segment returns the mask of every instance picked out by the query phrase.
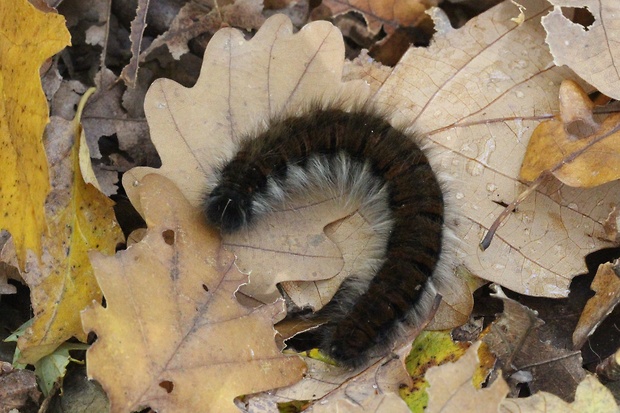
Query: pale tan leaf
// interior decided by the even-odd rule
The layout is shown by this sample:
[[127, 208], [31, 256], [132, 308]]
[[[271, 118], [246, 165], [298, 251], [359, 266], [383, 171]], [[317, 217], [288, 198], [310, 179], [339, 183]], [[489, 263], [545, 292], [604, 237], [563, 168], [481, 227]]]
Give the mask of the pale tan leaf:
[[430, 48], [411, 48], [373, 99], [396, 110], [395, 122], [408, 125], [414, 122], [416, 129], [429, 134], [430, 139], [439, 147], [437, 156], [432, 159], [438, 168], [454, 178], [446, 199], [455, 209], [454, 225], [456, 233], [463, 242], [461, 259], [472, 273], [524, 294], [556, 297], [567, 296], [571, 277], [586, 271], [584, 255], [612, 244], [605, 239], [603, 225], [620, 188], [618, 183], [604, 185], [594, 192], [585, 193], [581, 190], [557, 185], [540, 188], [519, 206], [499, 230], [489, 249], [481, 251], [478, 244], [504, 207], [499, 203], [511, 203], [524, 189], [517, 178], [530, 135], [538, 123], [556, 114], [558, 90], [562, 79], [577, 79], [567, 68], [556, 67], [544, 41], [545, 35], [539, 19], [551, 9], [544, 1], [528, 0], [518, 2], [526, 8], [524, 22], [519, 25], [512, 21], [520, 12], [518, 7], [507, 1], [476, 17], [458, 30], [453, 29], [444, 15], [435, 8], [433, 13], [438, 31]]
[[507, 399], [502, 402], [499, 412], [504, 413], [615, 413], [619, 413], [620, 409], [616, 403], [611, 392], [594, 377], [590, 375], [583, 380], [577, 388], [574, 403], [568, 403], [553, 394], [542, 392], [537, 393], [530, 397], [516, 399]]
[[[147, 233], [141, 241], [111, 258], [93, 254], [92, 259], [95, 274], [106, 299], [106, 309], [97, 303], [82, 313], [83, 329], [96, 332], [98, 339], [87, 352], [87, 369], [89, 376], [101, 383], [110, 399], [112, 412], [134, 411], [146, 406], [158, 411], [174, 412], [203, 411], [207, 405], [212, 411], [225, 412], [238, 411], [233, 402], [234, 397], [292, 384], [301, 378], [306, 366], [298, 356], [283, 356], [275, 345], [273, 323], [284, 315], [283, 301], [253, 309], [244, 307], [235, 300], [235, 292], [248, 278], [236, 269], [233, 255], [222, 248], [216, 231], [200, 224], [200, 211], [190, 205], [170, 181], [154, 173], [143, 178], [136, 187], [148, 227]], [[132, 373], [119, 375], [119, 371]]]
[[[617, 17], [620, 13], [620, 2], [612, 0], [549, 0], [554, 6], [553, 11], [543, 18], [542, 23], [547, 33], [546, 41], [550, 48], [553, 55], [555, 64], [568, 66], [582, 78], [605, 94], [616, 99], [620, 99], [620, 32], [620, 25]], [[587, 29], [580, 25], [569, 20], [561, 10], [566, 7], [586, 8], [594, 16], [594, 21]]]
[[508, 393], [508, 387], [501, 375], [489, 386], [483, 389], [475, 389], [473, 382], [473, 376], [479, 363], [477, 352], [481, 342], [477, 342], [471, 346], [463, 356], [453, 363], [431, 368], [426, 374], [426, 378], [430, 386], [427, 390], [429, 401], [426, 411], [427, 413], [456, 411], [466, 413], [496, 413], [500, 403]]
[[233, 29], [221, 29], [210, 41], [206, 51], [200, 77], [193, 88], [187, 88], [167, 79], [158, 80], [150, 87], [145, 103], [145, 110], [151, 131], [151, 137], [162, 159], [162, 169], [136, 168], [132, 170], [132, 175], [124, 180], [124, 185], [131, 192], [131, 182], [148, 173], [159, 173], [173, 180], [193, 205], [198, 205], [202, 199], [206, 180], [221, 160], [229, 158], [235, 145], [241, 137], [263, 124], [265, 120], [286, 110], [296, 110], [314, 100], [353, 99], [363, 100], [367, 93], [367, 87], [360, 81], [341, 83], [344, 49], [341, 36], [337, 29], [327, 22], [314, 22], [293, 35], [291, 22], [285, 16], [275, 15], [267, 21], [252, 40], [246, 41], [240, 31]]

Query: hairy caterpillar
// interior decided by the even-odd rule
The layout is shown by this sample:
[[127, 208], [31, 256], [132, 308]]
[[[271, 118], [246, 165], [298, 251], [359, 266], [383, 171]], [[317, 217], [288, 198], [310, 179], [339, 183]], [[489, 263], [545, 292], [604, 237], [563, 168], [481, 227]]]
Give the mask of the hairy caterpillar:
[[444, 221], [444, 199], [441, 186], [424, 152], [417, 143], [419, 137], [393, 127], [383, 117], [366, 108], [348, 112], [331, 107], [311, 109], [305, 114], [272, 120], [265, 131], [243, 139], [236, 154], [217, 171], [215, 187], [205, 197], [203, 207], [207, 220], [225, 232], [232, 232], [251, 225], [257, 219], [285, 201], [291, 193], [305, 191], [314, 186], [330, 185], [332, 191], [354, 191], [374, 212], [374, 224], [385, 237], [383, 256], [368, 274], [355, 274], [344, 281], [330, 303], [319, 312], [328, 316], [329, 321], [321, 326], [315, 334], [319, 337], [319, 348], [342, 365], [353, 367], [365, 363], [368, 357], [381, 354], [397, 332], [401, 321], [417, 323], [432, 305], [436, 292], [432, 278], [441, 256]]

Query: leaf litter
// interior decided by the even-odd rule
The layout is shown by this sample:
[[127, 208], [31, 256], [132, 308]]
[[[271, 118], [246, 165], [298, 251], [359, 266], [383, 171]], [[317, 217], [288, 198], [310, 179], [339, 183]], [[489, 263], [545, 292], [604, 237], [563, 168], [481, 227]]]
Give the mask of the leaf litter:
[[[429, 48], [412, 48], [395, 68], [374, 65], [363, 52], [354, 63], [346, 63], [346, 79], [354, 99], [365, 100], [365, 96], [391, 113], [395, 122], [407, 125], [415, 119], [417, 129], [428, 134], [439, 155], [433, 160], [452, 177], [451, 201], [461, 210], [454, 225], [464, 242], [454, 264], [462, 264], [454, 291], [447, 291], [434, 327], [450, 328], [466, 321], [472, 305], [471, 292], [481, 285], [469, 273], [494, 281], [523, 293], [546, 296], [565, 296], [571, 278], [584, 270], [583, 255], [598, 248], [614, 245], [614, 181], [584, 192], [550, 180], [532, 190], [533, 199], [526, 200], [504, 224], [489, 251], [481, 253], [475, 245], [502, 210], [499, 204], [511, 202], [525, 187], [517, 173], [532, 129], [541, 121], [553, 118], [559, 107], [569, 136], [586, 137], [609, 117], [592, 114], [592, 104], [556, 103], [562, 79], [572, 79], [591, 91], [567, 68], [556, 67], [544, 41], [545, 33], [537, 22], [553, 8], [522, 0], [522, 8], [507, 2], [469, 21], [464, 27], [455, 30], [438, 8], [429, 11], [438, 32]], [[205, 172], [187, 176], [197, 183], [204, 182], [211, 168], [231, 151], [234, 141], [286, 107], [295, 110], [307, 99], [320, 99], [313, 82], [337, 96], [348, 88], [342, 81], [342, 55], [345, 49], [328, 25], [309, 25], [296, 36], [282, 19], [275, 29], [268, 20], [249, 43], [230, 28], [215, 34], [208, 30], [193, 39], [178, 37], [178, 64], [165, 48], [154, 50], [142, 61], [134, 91], [113, 83], [114, 75], [108, 71], [106, 81], [99, 80], [102, 106], [88, 117], [95, 128], [107, 121], [114, 128], [93, 134], [88, 127], [85, 134], [96, 162], [93, 168], [100, 182], [104, 173], [125, 172], [141, 155], [141, 143], [126, 145], [136, 136], [125, 128], [143, 116], [140, 106], [147, 86], [164, 71], [176, 67], [169, 75], [189, 87], [192, 72], [197, 73], [196, 47], [213, 44], [205, 55], [203, 73], [215, 73], [214, 80], [185, 89], [170, 83], [160, 89], [173, 99], [147, 98], [147, 119], [164, 166], [160, 173], [172, 177], [192, 204], [205, 188], [184, 186], [182, 173], [175, 177], [175, 166], [205, 167]], [[275, 287], [278, 283], [302, 305], [318, 307], [328, 300], [338, 281], [352, 271], [355, 256], [367, 236], [351, 211], [333, 212], [339, 200], [326, 200], [324, 210], [316, 209], [304, 217], [310, 228], [300, 233], [280, 228], [273, 234], [264, 233], [242, 240], [224, 240], [224, 246], [239, 255], [235, 265], [251, 274], [249, 283], [236, 295], [248, 298], [252, 306], [262, 306], [252, 295], [268, 303], [277, 296]], [[118, 40], [129, 33], [110, 29], [118, 24], [101, 1], [87, 13], [66, 0], [61, 7], [72, 13], [72, 34], [79, 44], [78, 30], [87, 29], [86, 42], [106, 46], [98, 57], [103, 62], [123, 61], [117, 51]], [[411, 381], [404, 376], [387, 380], [388, 386], [370, 392], [362, 405], [354, 403], [346, 396], [363, 388], [343, 386], [324, 406], [307, 397], [306, 406], [316, 410], [333, 406], [350, 411], [375, 411], [389, 405], [394, 409], [404, 407], [388, 387]], [[176, 102], [169, 117], [180, 121], [183, 138], [214, 131], [215, 140], [200, 152], [193, 149], [171, 158], [181, 147], [161, 143], [176, 132], [149, 115], [148, 104], [159, 106]], [[54, 61], [49, 72], [47, 93], [54, 110], [65, 104], [64, 119], [73, 119], [72, 104], [80, 98], [77, 94], [65, 98], [55, 91], [87, 89], [81, 81], [65, 80], [77, 73]], [[314, 274], [289, 277], [290, 269], [319, 265], [311, 250], [300, 249], [306, 262], [287, 261], [291, 246], [319, 240], [328, 260], [315, 268], [325, 280], [318, 280]], [[127, 194], [144, 215], [141, 200], [136, 194], [149, 170], [133, 170], [125, 174]], [[303, 37], [302, 59], [321, 45], [328, 49], [306, 62], [312, 73], [295, 77], [301, 66], [293, 66]], [[544, 367], [518, 372], [515, 377], [533, 383], [546, 381]], [[601, 401], [608, 397], [597, 383], [576, 380], [566, 393], [588, 385]], [[111, 152], [100, 144], [108, 139], [132, 150], [131, 154]], [[535, 349], [546, 338], [531, 327], [525, 335]], [[280, 245], [276, 258], [268, 255], [260, 235]], [[169, 395], [177, 396], [173, 379], [153, 383]], [[254, 70], [256, 59], [263, 62], [274, 59], [272, 71]], [[295, 219], [282, 214], [272, 225], [282, 228]], [[147, 29], [143, 34], [142, 51], [157, 35]], [[613, 38], [614, 30], [595, 9], [593, 13]], [[246, 408], [260, 409], [255, 397], [250, 397]], [[589, 318], [590, 326], [605, 318], [603, 313]], [[551, 356], [561, 348], [543, 348], [541, 354]], [[163, 34], [170, 25], [155, 24], [156, 33]], [[236, 26], [245, 16], [223, 19]], [[233, 86], [218, 96], [209, 96], [223, 86]], [[273, 342], [272, 326], [277, 317], [265, 324]], [[541, 392], [542, 398], [551, 404], [553, 396]], [[575, 245], [558, 243], [563, 235]], [[323, 32], [325, 43], [311, 38]], [[255, 85], [254, 90], [241, 85], [246, 80]], [[106, 172], [106, 162], [118, 164]], [[516, 379], [507, 381], [513, 393]], [[588, 326], [581, 339], [592, 334]], [[306, 360], [315, 367], [322, 361]], [[273, 400], [262, 406], [274, 407]], [[183, 118], [183, 110], [193, 114]], [[99, 341], [110, 339], [100, 334]]]

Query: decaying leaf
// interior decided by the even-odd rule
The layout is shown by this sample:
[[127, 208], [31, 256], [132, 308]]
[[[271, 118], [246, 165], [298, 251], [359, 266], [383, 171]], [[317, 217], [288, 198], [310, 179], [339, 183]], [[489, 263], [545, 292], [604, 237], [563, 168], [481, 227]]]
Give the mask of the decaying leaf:
[[[406, 402], [412, 412], [421, 412], [428, 404], [428, 391], [429, 383], [424, 376], [430, 368], [454, 361], [464, 355], [470, 346], [468, 342], [453, 342], [450, 332], [442, 332], [424, 332], [418, 336], [412, 345], [412, 349], [406, 360], [407, 369], [412, 380], [409, 386], [400, 389], [400, 395]], [[486, 379], [495, 361], [487, 346], [483, 345], [479, 347], [477, 354], [480, 361], [476, 367], [472, 377], [473, 386], [478, 390]]]
[[596, 370], [597, 376], [609, 381], [620, 381], [620, 347], [616, 352], [608, 357], [596, 366]]
[[111, 136], [116, 135], [119, 143], [119, 149], [128, 152], [135, 162], [145, 163], [149, 158], [152, 147], [148, 141], [148, 127], [144, 118], [136, 118], [130, 115], [123, 106], [122, 99], [124, 89], [121, 83], [116, 83], [117, 77], [110, 69], [104, 69], [97, 74], [95, 81], [97, 85], [97, 93], [93, 95], [85, 109], [82, 120], [92, 158], [100, 159], [99, 140], [102, 136]]
[[[618, 64], [620, 57], [620, 50], [617, 46], [620, 41], [620, 28], [617, 23], [617, 17], [620, 13], [620, 3], [616, 1], [584, 0], [549, 0], [554, 6], [554, 10], [543, 18], [542, 23], [547, 33], [546, 41], [553, 55], [555, 64], [560, 65], [566, 65], [576, 72], [579, 76], [605, 94], [616, 99], [620, 99], [620, 68]], [[586, 28], [569, 20], [562, 12], [562, 7], [585, 7], [594, 16], [594, 22]]]
[[[222, 249], [218, 233], [200, 224], [200, 211], [189, 204], [171, 181], [154, 174], [143, 178], [135, 187], [148, 227], [147, 233], [141, 241], [112, 257], [95, 254], [91, 256], [97, 279], [106, 297], [106, 308], [96, 304], [82, 313], [84, 330], [96, 332], [98, 340], [87, 352], [88, 375], [101, 383], [110, 399], [112, 412], [134, 411], [146, 406], [158, 411], [201, 411], [207, 406], [214, 411], [238, 411], [233, 402], [234, 397], [289, 385], [300, 379], [304, 371], [304, 363], [296, 356], [283, 356], [275, 345], [273, 323], [284, 314], [283, 301], [254, 309], [246, 308], [236, 302], [235, 292], [248, 278], [236, 269], [233, 255]], [[132, 372], [119, 376], [119, 371]]]
[[17, 411], [38, 402], [42, 396], [39, 390], [38, 390], [34, 372], [27, 370], [17, 369], [13, 369], [9, 362], [0, 361], [0, 412], [10, 412]]
[[395, 122], [407, 125], [414, 123], [416, 129], [427, 134], [440, 149], [433, 159], [435, 166], [455, 179], [446, 199], [455, 211], [454, 226], [458, 237], [462, 240], [462, 254], [457, 257], [475, 275], [528, 295], [556, 297], [567, 296], [571, 278], [586, 271], [584, 255], [612, 244], [605, 239], [603, 225], [620, 189], [620, 183], [610, 184], [586, 195], [580, 190], [564, 186], [538, 188], [500, 228], [490, 248], [483, 252], [477, 245], [503, 209], [502, 203], [510, 203], [524, 189], [517, 178], [531, 131], [542, 120], [550, 118], [557, 110], [557, 91], [563, 79], [577, 79], [568, 69], [554, 66], [544, 40], [545, 34], [539, 19], [550, 10], [546, 3], [535, 0], [518, 1], [526, 8], [524, 22], [518, 25], [511, 20], [519, 14], [519, 8], [507, 1], [474, 18], [458, 30], [452, 28], [447, 18], [437, 8], [432, 11], [437, 31], [429, 48], [411, 48], [373, 98], [395, 112]]
[[157, 48], [166, 45], [174, 59], [178, 59], [184, 54], [189, 52], [188, 41], [204, 33], [212, 34], [225, 25], [243, 28], [247, 30], [260, 28], [265, 19], [261, 14], [263, 7], [262, 1], [252, 0], [236, 0], [217, 6], [211, 10], [198, 2], [189, 2], [182, 7], [172, 23], [169, 30], [154, 40], [149, 47], [142, 52], [140, 59], [142, 61]]
[[61, 343], [74, 336], [82, 341], [86, 341], [86, 333], [82, 330], [79, 313], [94, 300], [101, 301], [101, 292], [93, 275], [93, 271], [87, 253], [91, 250], [97, 250], [108, 255], [114, 253], [116, 246], [123, 241], [123, 236], [114, 216], [113, 202], [92, 185], [84, 182], [79, 160], [81, 131], [78, 112], [75, 120], [70, 122], [55, 116], [46, 131], [45, 147], [51, 174], [52, 189], [45, 206], [50, 236], [43, 237], [43, 254], [41, 260], [29, 253], [25, 269], [22, 276], [31, 289], [31, 302], [35, 315], [33, 324], [19, 340], [18, 345], [21, 351], [21, 363], [32, 364], [58, 347]]
[[[72, 343], [66, 342], [57, 347], [54, 351], [46, 355], [33, 363], [34, 369], [34, 373], [38, 380], [38, 384], [45, 397], [49, 397], [61, 382], [65, 375], [68, 364], [72, 360], [69, 351], [74, 350], [87, 350], [90, 345], [81, 343]], [[32, 326], [34, 319], [30, 319], [23, 324], [7, 338], [3, 341], [10, 342], [17, 342], [19, 338], [25, 334], [28, 328]], [[13, 358], [13, 364], [16, 368], [25, 369], [27, 365], [18, 362], [21, 358], [21, 350], [16, 348]]]
[[553, 394], [544, 392], [540, 392], [530, 397], [524, 398], [518, 398], [507, 399], [502, 402], [499, 412], [504, 413], [520, 413], [524, 412], [539, 413], [600, 413], [604, 412], [615, 413], [620, 412], [620, 410], [610, 391], [593, 376], [590, 375], [583, 379], [577, 388], [574, 402], [568, 403]]
[[481, 342], [477, 342], [470, 347], [464, 355], [455, 362], [432, 368], [425, 374], [430, 386], [427, 391], [429, 398], [428, 407], [424, 410], [428, 413], [454, 411], [464, 412], [493, 413], [497, 412], [498, 407], [508, 392], [508, 386], [500, 375], [491, 385], [483, 389], [477, 389], [473, 383], [473, 375], [479, 363], [477, 354]]
[[54, 13], [44, 13], [37, 10], [25, 0], [18, 0], [9, 2], [0, 2], [0, 93], [2, 97], [0, 101], [0, 161], [3, 171], [0, 181], [0, 211], [0, 228], [8, 230], [13, 236], [20, 268], [24, 268], [27, 249], [32, 250], [38, 258], [42, 254], [41, 237], [47, 230], [44, 211], [45, 199], [49, 191], [49, 174], [42, 139], [45, 126], [49, 119], [47, 103], [41, 85], [39, 70], [44, 61], [70, 43], [70, 36], [65, 26], [63, 17]]
[[544, 323], [534, 311], [505, 296], [501, 288], [496, 287], [497, 293], [494, 295], [504, 302], [504, 310], [500, 317], [491, 325], [483, 340], [497, 357], [507, 381], [510, 385], [511, 394], [515, 397], [519, 392], [517, 384], [526, 383], [532, 393], [538, 391], [548, 391], [567, 400], [572, 398], [576, 387], [587, 374], [582, 367], [582, 360], [580, 351], [572, 351], [557, 347], [550, 342], [541, 339], [539, 330]]
[[391, 34], [399, 27], [414, 27], [419, 25], [421, 21], [427, 20], [426, 10], [438, 4], [438, 0], [330, 0], [326, 0], [323, 4], [327, 6], [335, 16], [349, 12], [354, 11], [363, 15], [367, 22], [369, 33], [375, 35], [383, 28], [387, 34]]
[[593, 104], [579, 85], [571, 81], [564, 81], [560, 89], [560, 114], [554, 119], [542, 122], [534, 131], [530, 139], [519, 177], [528, 182], [536, 181], [542, 173], [550, 173], [565, 184], [575, 187], [590, 188], [620, 179], [620, 114], [613, 114], [606, 117], [600, 124], [596, 122], [592, 113]]
[[131, 88], [135, 89], [139, 66], [139, 59], [141, 47], [142, 46], [143, 34], [146, 27], [146, 20], [149, 4], [149, 0], [140, 0], [137, 6], [135, 19], [131, 22], [131, 34], [130, 36], [132, 56], [129, 63], [123, 68], [119, 77]]
[[598, 326], [620, 301], [620, 277], [616, 271], [618, 271], [618, 263], [607, 263], [599, 266], [596, 274], [592, 283], [591, 288], [597, 294], [589, 300], [588, 300], [573, 334], [573, 343], [575, 348], [580, 349], [587, 339], [595, 330]]

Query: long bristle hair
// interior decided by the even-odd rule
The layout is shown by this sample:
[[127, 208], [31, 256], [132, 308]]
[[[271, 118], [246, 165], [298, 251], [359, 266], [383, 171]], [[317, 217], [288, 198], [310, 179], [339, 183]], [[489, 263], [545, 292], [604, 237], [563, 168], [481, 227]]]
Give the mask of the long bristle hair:
[[436, 293], [433, 277], [442, 253], [445, 209], [442, 187], [416, 135], [394, 127], [382, 115], [367, 107], [347, 111], [331, 106], [311, 108], [305, 112], [271, 120], [264, 131], [245, 137], [233, 157], [222, 165], [215, 174], [216, 183], [204, 198], [203, 209], [209, 223], [227, 234], [250, 226], [258, 219], [284, 203], [293, 195], [319, 189], [341, 194], [345, 193], [357, 202], [377, 235], [378, 241], [366, 266], [345, 280], [329, 303], [316, 314], [329, 320], [310, 334], [322, 351], [344, 366], [353, 367], [366, 363], [369, 357], [383, 355], [404, 322], [416, 323], [425, 317], [433, 303]]

